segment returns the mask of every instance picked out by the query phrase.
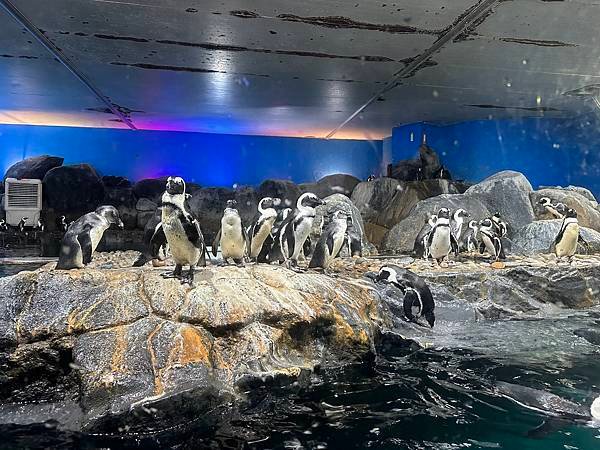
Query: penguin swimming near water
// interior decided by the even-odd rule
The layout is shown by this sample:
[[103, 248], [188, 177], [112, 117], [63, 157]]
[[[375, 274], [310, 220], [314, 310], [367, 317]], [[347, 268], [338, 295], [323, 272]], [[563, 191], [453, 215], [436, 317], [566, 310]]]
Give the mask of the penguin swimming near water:
[[339, 253], [344, 243], [347, 229], [347, 216], [344, 211], [338, 210], [333, 215], [332, 219], [322, 233], [316, 245], [311, 259], [309, 264], [309, 268], [320, 268], [327, 270], [331, 262]]
[[[197, 265], [206, 267], [206, 247], [203, 235], [198, 221], [187, 209], [185, 202], [187, 198], [185, 191], [186, 187], [185, 182], [181, 177], [168, 177], [166, 184], [166, 189], [161, 198], [161, 227], [171, 252], [172, 257], [175, 262], [175, 267], [172, 273], [161, 275], [165, 277], [173, 277], [186, 281], [182, 276], [182, 269], [186, 264], [189, 268], [187, 279], [192, 286], [194, 279], [194, 270]], [[157, 236], [156, 247], [162, 242], [162, 236]]]
[[293, 213], [289, 215], [282, 225], [277, 236], [278, 244], [280, 248], [284, 259], [292, 265], [296, 266], [301, 252], [305, 243], [312, 229], [316, 213], [315, 207], [324, 204], [324, 201], [312, 193], [308, 192], [301, 195], [297, 201], [296, 208]]
[[105, 231], [113, 224], [116, 224], [119, 228], [123, 228], [123, 223], [119, 216], [118, 210], [112, 206], [101, 206], [93, 212], [84, 215], [72, 223], [65, 234], [62, 239], [57, 269], [69, 269], [82, 268], [92, 260], [92, 256]]
[[268, 237], [272, 237], [271, 233], [274, 225], [277, 219], [278, 213], [274, 207], [279, 199], [274, 199], [270, 197], [265, 197], [258, 202], [258, 215], [253, 219], [252, 223], [248, 229], [247, 233], [249, 241], [249, 258], [255, 262], [261, 253]]
[[459, 208], [453, 213], [451, 223], [451, 229], [456, 241], [460, 242], [463, 230], [464, 220], [470, 216], [464, 208]]
[[230, 258], [238, 265], [243, 264], [247, 252], [248, 238], [240, 216], [236, 206], [237, 202], [234, 200], [228, 200], [221, 222], [221, 227], [214, 240], [212, 248], [213, 255], [216, 256], [218, 247], [220, 246], [223, 260], [226, 264]]
[[428, 235], [434, 227], [437, 220], [437, 215], [431, 215], [425, 222], [418, 234], [416, 238], [414, 243], [413, 250], [414, 254], [427, 260], [429, 256], [427, 252], [428, 249], [427, 244]]
[[435, 323], [435, 304], [432, 293], [423, 279], [414, 273], [408, 270], [395, 265], [389, 264], [381, 267], [375, 280], [381, 282], [389, 283], [401, 290], [404, 295], [403, 304], [404, 315], [408, 321], [419, 324], [419, 320], [422, 316], [428, 322], [429, 326], [433, 328]]
[[550, 213], [554, 218], [560, 219], [564, 218], [568, 209], [566, 205], [562, 203], [553, 204], [550, 198], [546, 197], [543, 197], [537, 202], [542, 206], [546, 212]]
[[487, 218], [480, 223], [479, 230], [479, 248], [481, 255], [485, 250], [497, 261], [501, 259], [506, 259], [503, 248], [501, 237], [498, 233], [498, 228], [494, 223], [491, 218]]
[[570, 262], [577, 251], [578, 242], [587, 247], [587, 244], [580, 234], [580, 229], [577, 217], [577, 213], [573, 208], [568, 208], [565, 213], [565, 216], [562, 222], [560, 230], [551, 247], [551, 251], [560, 259], [566, 257]]
[[461, 239], [459, 242], [459, 249], [470, 253], [475, 252], [479, 247], [479, 239], [478, 241], [479, 227], [477, 221], [471, 220], [469, 223], [467, 228], [463, 234]]
[[437, 220], [434, 226], [428, 235], [426, 247], [427, 254], [431, 256], [435, 263], [442, 264], [452, 250], [458, 255], [458, 245], [455, 238], [450, 229], [450, 211], [446, 208], [441, 208], [437, 215]]

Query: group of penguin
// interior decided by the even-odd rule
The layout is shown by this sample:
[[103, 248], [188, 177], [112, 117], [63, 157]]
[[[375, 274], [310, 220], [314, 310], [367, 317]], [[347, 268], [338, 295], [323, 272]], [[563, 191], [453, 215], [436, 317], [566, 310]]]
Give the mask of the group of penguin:
[[29, 217], [22, 217], [17, 225], [13, 227], [8, 225], [8, 224], [4, 219], [0, 219], [0, 242], [4, 247], [5, 243], [5, 237], [14, 237], [22, 243], [23, 238], [27, 241], [30, 237], [37, 238], [37, 233], [45, 231], [45, 226], [42, 220], [39, 218], [34, 227], [29, 227], [25, 224], [29, 221]]
[[[309, 191], [298, 198], [295, 209], [284, 208], [281, 199], [266, 197], [259, 201], [257, 214], [248, 227], [244, 225], [234, 200], [228, 200], [221, 221], [220, 228], [212, 244], [212, 254], [216, 257], [220, 247], [223, 262], [241, 265], [246, 261], [269, 263], [283, 263], [296, 270], [299, 260], [308, 257], [312, 247], [310, 236], [316, 215], [316, 207], [326, 203]], [[166, 184], [166, 189], [161, 198], [161, 213], [145, 237], [147, 251], [141, 254], [133, 266], [140, 266], [151, 260], [156, 261], [165, 260], [167, 247], [175, 263], [175, 269], [168, 276], [178, 278], [193, 283], [195, 267], [206, 265], [206, 257], [211, 258], [198, 221], [188, 210], [185, 180], [179, 177], [168, 177]], [[102, 206], [92, 213], [86, 214], [69, 226], [63, 238], [57, 269], [81, 268], [89, 262], [104, 231], [113, 223], [123, 227], [117, 210], [110, 206]], [[309, 268], [327, 270], [332, 260], [338, 255], [345, 244], [351, 256], [360, 256], [362, 251], [361, 232], [355, 228], [352, 215], [340, 210], [336, 210], [322, 231], [310, 258]], [[189, 266], [187, 274], [183, 275], [183, 266]]]
[[503, 247], [502, 240], [507, 235], [508, 225], [501, 218], [499, 212], [480, 221], [472, 220], [464, 227], [465, 221], [470, 215], [465, 209], [459, 208], [451, 214], [448, 208], [443, 207], [435, 214], [429, 216], [416, 237], [413, 249], [416, 255], [428, 260], [430, 256], [435, 264], [443, 265], [451, 252], [457, 255], [461, 252], [470, 252], [479, 251], [482, 255], [486, 250], [495, 261], [506, 258]]

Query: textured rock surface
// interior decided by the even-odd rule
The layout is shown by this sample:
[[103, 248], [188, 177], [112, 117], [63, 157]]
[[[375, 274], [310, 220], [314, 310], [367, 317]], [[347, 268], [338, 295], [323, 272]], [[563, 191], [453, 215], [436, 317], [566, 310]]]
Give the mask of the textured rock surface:
[[63, 164], [64, 158], [45, 155], [28, 158], [16, 163], [9, 168], [4, 176], [4, 180], [7, 178], [15, 178], [20, 179], [24, 178], [29, 179], [38, 179], [42, 180], [48, 171]]
[[[176, 408], [181, 395], [193, 395], [197, 409], [212, 405], [213, 400], [238, 396], [238, 386], [266, 378], [294, 379], [317, 365], [332, 366], [358, 361], [373, 351], [374, 335], [384, 319], [377, 307], [372, 287], [366, 281], [334, 279], [318, 274], [298, 274], [279, 267], [255, 266], [246, 268], [208, 268], [198, 272], [196, 288], [192, 289], [176, 280], [164, 280], [157, 269], [51, 271], [47, 268], [0, 279], [0, 363], [4, 369], [0, 382], [0, 395], [4, 401], [30, 400], [56, 402], [75, 401], [83, 413], [82, 426], [89, 430], [104, 430], [137, 420], [136, 411], [128, 412], [133, 405], [169, 398], [171, 408]], [[27, 382], [27, 376], [35, 374], [35, 383]]]
[[271, 197], [275, 198], [279, 198], [283, 201], [285, 205], [292, 208], [295, 207], [296, 201], [302, 192], [299, 186], [288, 180], [277, 180], [269, 179], [271, 180], [266, 180], [257, 188], [256, 192], [257, 198]]
[[569, 192], [575, 192], [583, 196], [590, 201], [597, 205], [597, 200], [591, 191], [585, 187], [569, 185], [565, 187], [559, 186], [539, 186], [539, 190], [545, 189], [549, 189], [558, 190]]
[[[513, 251], [528, 255], [542, 253], [549, 253], [550, 247], [559, 233], [562, 220], [558, 219], [556, 220], [551, 220], [535, 221], [518, 230], [512, 239], [513, 247]], [[589, 253], [600, 253], [600, 233], [590, 228], [580, 227], [580, 234], [587, 243], [589, 247]], [[578, 245], [578, 253], [585, 254], [587, 249], [580, 245]]]
[[360, 181], [359, 179], [351, 175], [345, 174], [333, 174], [321, 178], [316, 184], [314, 193], [321, 198], [324, 198], [337, 193], [350, 197], [355, 187]]
[[144, 179], [137, 182], [133, 185], [133, 190], [137, 198], [147, 198], [155, 202], [159, 202], [160, 198], [165, 191], [166, 181], [168, 177], [160, 177], [162, 178], [148, 179]]
[[539, 200], [543, 197], [547, 197], [551, 199], [553, 203], [562, 202], [567, 206], [576, 210], [578, 214], [578, 221], [581, 226], [591, 228], [600, 232], [600, 211], [597, 207], [597, 203], [579, 192], [565, 189], [547, 188], [530, 193], [530, 197], [537, 221], [538, 220], [554, 219], [554, 217], [538, 204]]
[[94, 168], [87, 164], [74, 165], [55, 167], [47, 172], [43, 180], [44, 200], [48, 208], [51, 208], [58, 212], [64, 213], [76, 211], [79, 212], [87, 212], [92, 211], [98, 207], [104, 199], [105, 191], [101, 180]]

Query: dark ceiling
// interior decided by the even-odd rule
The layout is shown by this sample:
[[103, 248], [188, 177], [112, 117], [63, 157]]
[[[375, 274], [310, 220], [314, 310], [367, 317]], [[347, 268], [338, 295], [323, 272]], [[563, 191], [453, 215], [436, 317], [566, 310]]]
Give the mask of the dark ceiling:
[[[390, 134], [394, 125], [422, 120], [450, 122], [491, 117], [539, 116], [574, 117], [595, 107], [592, 95], [564, 95], [591, 85], [600, 85], [600, 48], [597, 29], [600, 12], [599, 0], [498, 0], [464, 30], [455, 28], [483, 1], [469, 0], [244, 0], [0, 0], [17, 8], [99, 92], [122, 115], [137, 129], [177, 130], [225, 133], [325, 137], [371, 98], [375, 100], [334, 136], [377, 139]], [[0, 10], [0, 123], [15, 123], [127, 128], [127, 123], [112, 111], [5, 10]], [[457, 34], [410, 73], [402, 74], [402, 70], [453, 32]], [[378, 98], [378, 94], [400, 71], [399, 85]], [[583, 93], [596, 94], [594, 86]]]

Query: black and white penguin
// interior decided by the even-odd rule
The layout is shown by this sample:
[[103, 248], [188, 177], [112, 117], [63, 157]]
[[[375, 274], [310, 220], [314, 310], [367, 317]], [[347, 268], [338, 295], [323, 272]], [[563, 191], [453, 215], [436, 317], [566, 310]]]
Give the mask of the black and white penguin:
[[309, 268], [320, 268], [327, 270], [331, 262], [339, 253], [345, 241], [347, 226], [347, 216], [344, 211], [338, 210], [333, 215], [332, 219], [321, 234], [319, 239], [316, 245], [311, 259], [309, 264]]
[[452, 214], [451, 227], [452, 232], [457, 242], [460, 242], [464, 226], [464, 220], [470, 216], [464, 208], [459, 208]]
[[545, 211], [549, 213], [554, 217], [558, 219], [563, 219], [567, 212], [568, 208], [565, 204], [558, 202], [560, 203], [553, 204], [550, 198], [546, 197], [541, 197], [538, 203], [543, 207]]
[[489, 219], [491, 220], [495, 230], [496, 234], [501, 238], [505, 237], [506, 236], [508, 231], [508, 227], [507, 223], [502, 220], [499, 212], [497, 212]]
[[39, 218], [34, 228], [36, 231], [40, 231], [43, 232], [45, 228], [45, 226], [41, 218]]
[[20, 233], [24, 233], [25, 231], [26, 223], [28, 219], [28, 217], [22, 217], [18, 224], [18, 228]]
[[278, 211], [276, 220], [272, 228], [271, 235], [267, 237], [262, 249], [257, 258], [257, 262], [263, 262], [267, 263], [278, 262], [283, 262], [285, 259], [281, 251], [278, 238], [280, 229], [285, 222], [287, 218], [293, 211], [291, 208], [283, 208]]
[[59, 231], [65, 232], [67, 231], [68, 225], [66, 221], [66, 217], [63, 215], [62, 215], [56, 219], [56, 226], [57, 230], [61, 230]]
[[459, 250], [471, 253], [477, 251], [479, 248], [479, 239], [478, 241], [479, 227], [478, 222], [474, 220], [471, 220], [468, 225], [459, 242]]
[[7, 225], [5, 220], [3, 219], [1, 219], [0, 222], [0, 232], [7, 232], [8, 230], [8, 225]]
[[432, 293], [423, 279], [414, 273], [408, 270], [395, 265], [390, 264], [381, 267], [375, 281], [389, 283], [401, 290], [404, 295], [403, 306], [405, 318], [409, 321], [419, 324], [419, 320], [422, 316], [428, 322], [429, 326], [433, 328], [435, 323], [435, 304]]
[[419, 257], [423, 257], [426, 261], [428, 258], [428, 252], [427, 241], [429, 234], [435, 225], [438, 216], [434, 214], [429, 217], [425, 222], [415, 239], [413, 250], [414, 254]]
[[272, 233], [273, 227], [277, 219], [278, 214], [275, 208], [275, 205], [279, 199], [274, 199], [270, 197], [265, 197], [258, 202], [258, 212], [248, 229], [247, 233], [249, 241], [249, 256], [251, 260], [256, 261], [262, 251], [265, 244], [266, 244], [267, 238], [272, 237]]
[[324, 204], [324, 201], [312, 193], [308, 192], [301, 195], [297, 201], [296, 208], [293, 213], [289, 215], [282, 225], [277, 237], [279, 241], [279, 245], [284, 259], [292, 265], [297, 265], [298, 259], [305, 243], [312, 229], [316, 213], [315, 207]]
[[479, 228], [479, 250], [482, 255], [486, 251], [497, 261], [501, 259], [506, 259], [503, 248], [501, 237], [498, 232], [498, 228], [491, 218], [488, 218], [481, 221]]
[[435, 263], [440, 264], [447, 258], [451, 251], [458, 253], [458, 245], [450, 228], [450, 211], [446, 208], [441, 208], [437, 215], [437, 220], [434, 226], [428, 235], [427, 244], [427, 254], [430, 255]]
[[347, 227], [345, 235], [345, 244], [348, 249], [348, 255], [351, 257], [362, 257], [362, 237], [359, 229], [355, 227], [353, 218], [351, 214], [347, 216]]
[[237, 202], [234, 200], [228, 200], [221, 222], [221, 227], [214, 240], [212, 248], [213, 255], [216, 256], [218, 247], [220, 246], [223, 260], [226, 264], [230, 258], [238, 265], [242, 265], [247, 254], [248, 238], [240, 216], [236, 206]]
[[577, 213], [573, 208], [568, 208], [565, 212], [565, 216], [563, 219], [560, 230], [555, 239], [551, 247], [551, 249], [559, 259], [566, 258], [571, 261], [577, 250], [578, 243], [582, 243], [587, 248], [587, 244], [581, 236], [577, 217]]
[[69, 269], [82, 268], [92, 260], [92, 256], [105, 231], [113, 224], [116, 224], [119, 228], [123, 228], [123, 223], [119, 216], [118, 210], [112, 206], [101, 206], [93, 212], [84, 215], [72, 223], [62, 239], [57, 269]]
[[[187, 264], [190, 268], [187, 278], [190, 284], [193, 285], [194, 279], [194, 270], [197, 265], [202, 266], [206, 265], [205, 253], [206, 249], [204, 238], [198, 221], [187, 209], [185, 203], [187, 199], [185, 191], [185, 181], [180, 177], [168, 177], [166, 184], [166, 189], [162, 196], [161, 203], [162, 212], [161, 217], [161, 227], [176, 265], [172, 273], [162, 275], [166, 277], [182, 278], [182, 267]], [[161, 241], [158, 240], [156, 246]]]

